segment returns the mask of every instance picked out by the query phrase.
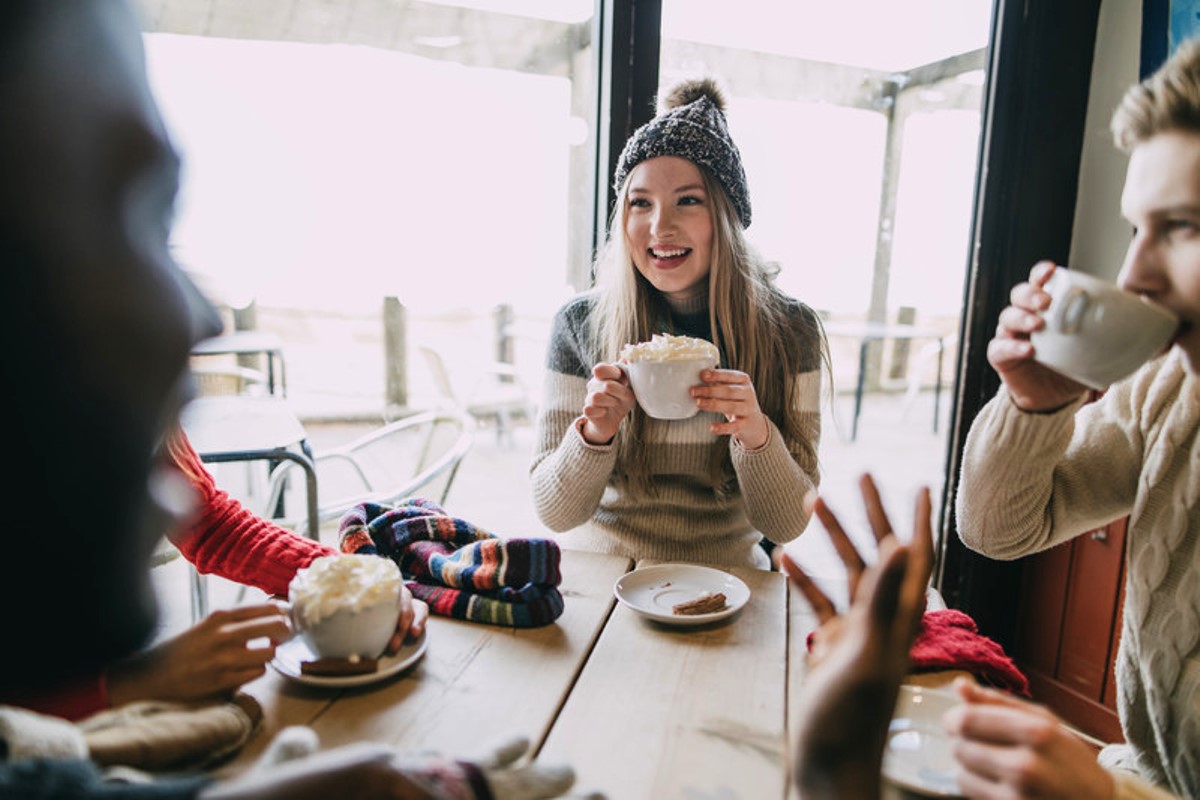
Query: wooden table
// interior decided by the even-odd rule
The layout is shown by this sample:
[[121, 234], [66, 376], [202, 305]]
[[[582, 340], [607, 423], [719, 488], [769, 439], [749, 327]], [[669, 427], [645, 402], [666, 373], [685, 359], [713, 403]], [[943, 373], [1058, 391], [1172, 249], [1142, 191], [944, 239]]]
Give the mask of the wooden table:
[[806, 602], [779, 573], [736, 569], [753, 593], [747, 606], [728, 621], [700, 628], [671, 628], [647, 621], [613, 599], [613, 583], [633, 565], [625, 558], [575, 551], [563, 551], [565, 612], [555, 624], [537, 629], [511, 629], [439, 618], [429, 620], [427, 654], [412, 669], [387, 682], [346, 690], [317, 689], [289, 682], [272, 670], [246, 688], [265, 708], [264, 728], [221, 774], [235, 774], [253, 761], [277, 731], [290, 724], [310, 724], [326, 748], [367, 740], [387, 743], [405, 751], [430, 750], [465, 758], [513, 733], [529, 736], [542, 763], [570, 763], [578, 776], [572, 796], [598, 790], [611, 800], [685, 798], [784, 799], [795, 797], [789, 779], [789, 719], [797, 719], [795, 684], [800, 681], [806, 637], [816, 623]]

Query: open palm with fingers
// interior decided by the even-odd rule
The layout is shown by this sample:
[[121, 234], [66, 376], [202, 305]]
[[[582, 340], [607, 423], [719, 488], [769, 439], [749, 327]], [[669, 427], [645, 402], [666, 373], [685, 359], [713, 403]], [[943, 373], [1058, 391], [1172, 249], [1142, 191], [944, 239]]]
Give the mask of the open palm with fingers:
[[826, 636], [819, 655], [810, 660], [809, 674], [804, 678], [794, 778], [804, 800], [830, 799], [853, 800], [878, 798], [884, 744], [900, 684], [907, 672], [909, 648], [920, 623], [932, 562], [931, 508], [928, 489], [922, 489], [917, 498], [912, 540], [906, 545], [898, 543], [871, 478], [865, 475], [860, 483], [872, 530], [881, 547], [879, 563], [868, 567], [858, 555], [832, 511], [818, 498], [815, 510], [847, 564], [851, 582], [851, 607], [840, 616], [834, 605], [791, 558], [784, 555], [783, 569], [813, 605]]

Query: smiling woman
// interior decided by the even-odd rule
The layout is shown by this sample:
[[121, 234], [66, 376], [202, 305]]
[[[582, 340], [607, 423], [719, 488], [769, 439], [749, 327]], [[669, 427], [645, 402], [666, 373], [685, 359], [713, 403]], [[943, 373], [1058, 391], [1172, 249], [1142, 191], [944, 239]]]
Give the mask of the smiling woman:
[[[722, 95], [713, 81], [684, 82], [668, 94], [662, 113], [632, 134], [614, 171], [617, 202], [606, 243], [597, 260], [597, 289], [571, 300], [556, 317], [547, 360], [546, 390], [538, 421], [532, 475], [535, 507], [544, 523], [582, 547], [634, 557], [767, 567], [773, 545], [793, 540], [806, 526], [809, 512], [803, 499], [818, 483], [816, 453], [820, 430], [819, 395], [821, 369], [827, 358], [820, 324], [814, 311], [775, 288], [773, 271], [750, 250], [742, 233], [751, 220], [751, 204], [739, 151], [728, 133]], [[720, 354], [719, 368], [702, 370], [690, 396], [701, 413], [680, 419], [653, 419], [635, 402], [626, 372], [613, 363], [628, 345], [666, 332], [711, 341]]]
[[[663, 0], [660, 22], [636, 32], [654, 39], [653, 65], [615, 58], [611, 75], [596, 72], [604, 20], [589, 2], [442, 0], [434, 4], [337, 4], [297, 0], [286, 14], [238, 11], [203, 0], [142, 0], [150, 72], [173, 137], [185, 156], [174, 251], [217, 300], [239, 309], [253, 301], [258, 327], [279, 334], [288, 349], [292, 399], [308, 417], [376, 414], [385, 401], [380, 313], [384, 296], [396, 296], [408, 312], [410, 402], [417, 408], [437, 402], [414, 347], [437, 343], [456, 382], [503, 351], [524, 385], [539, 386], [550, 320], [566, 296], [591, 286], [597, 186], [611, 184], [596, 113], [600, 85], [631, 80], [620, 71], [634, 68], [643, 92], [704, 73], [719, 78], [757, 207], [746, 239], [779, 268], [778, 288], [837, 319], [860, 322], [867, 316], [894, 321], [904, 305], [915, 309], [919, 324], [952, 336], [959, 327], [991, 0], [907, 0], [899, 3], [747, 2], [734, 20], [719, 2]], [[891, 448], [896, 419], [877, 390], [938, 387], [933, 364], [871, 345], [859, 449], [825, 454], [827, 475], [853, 474], [872, 448]], [[857, 342], [837, 337], [830, 343], [835, 391], [855, 386]], [[925, 457], [921, 467], [885, 478], [900, 488], [941, 481], [942, 463]], [[506, 343], [492, 340], [491, 309], [511, 304], [522, 326]], [[942, 436], [910, 425], [901, 449], [945, 452]], [[633, 96], [631, 125], [608, 135], [619, 146], [652, 105]], [[954, 352], [946, 353], [941, 387], [953, 386]], [[630, 4], [617, 0], [604, 6], [618, 17]], [[846, 410], [826, 402], [827, 422]]]
[[700, 169], [686, 159], [664, 155], [641, 164], [630, 174], [629, 207], [625, 223], [625, 231], [631, 255], [639, 273], [662, 294], [681, 300], [706, 276], [711, 258], [712, 226], [707, 195]]

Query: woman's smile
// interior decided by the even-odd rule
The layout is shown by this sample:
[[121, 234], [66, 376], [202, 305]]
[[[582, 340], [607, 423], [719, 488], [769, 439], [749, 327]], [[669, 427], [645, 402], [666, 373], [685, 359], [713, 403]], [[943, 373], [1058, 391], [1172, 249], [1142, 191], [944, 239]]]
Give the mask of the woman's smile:
[[712, 209], [699, 168], [688, 160], [674, 156], [661, 156], [643, 161], [634, 168], [628, 180], [625, 231], [628, 248], [638, 272], [660, 292], [670, 295], [689, 292], [709, 276], [713, 235]]

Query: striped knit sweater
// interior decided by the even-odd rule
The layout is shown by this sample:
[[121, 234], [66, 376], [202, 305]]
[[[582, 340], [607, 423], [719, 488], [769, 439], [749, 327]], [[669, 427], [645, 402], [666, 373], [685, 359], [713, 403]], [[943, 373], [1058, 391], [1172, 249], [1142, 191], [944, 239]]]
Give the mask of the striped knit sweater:
[[[612, 479], [616, 458], [615, 445], [593, 446], [583, 439], [577, 426], [595, 359], [589, 341], [590, 294], [569, 301], [556, 315], [548, 351], [544, 396], [539, 412], [531, 475], [535, 507], [544, 525], [561, 533], [563, 546], [644, 558], [698, 562], [729, 566], [769, 566], [765, 551], [756, 545], [763, 536], [775, 543], [789, 542], [802, 532], [810, 519], [802, 500], [819, 481], [816, 459], [789, 451], [773, 421], [768, 442], [754, 451], [747, 450], [727, 436], [717, 437], [708, 430], [718, 415], [702, 412], [686, 420], [668, 421], [650, 420], [649, 436], [659, 443], [650, 451], [650, 473], [657, 495], [645, 499], [626, 496]], [[816, 344], [794, 338], [795, 346], [805, 348], [812, 370], [802, 374], [796, 400], [806, 412], [806, 428], [815, 453], [820, 431], [819, 399], [821, 358]], [[729, 447], [737, 484], [720, 491], [707, 472], [712, 447]], [[673, 332], [711, 340], [707, 309], [672, 316]], [[796, 316], [813, 313], [797, 302]]]
[[1125, 601], [1121, 644], [1117, 660], [1118, 706], [1127, 745], [1106, 748], [1100, 759], [1118, 778], [1118, 798], [1161, 797], [1165, 788], [1182, 797], [1200, 798], [1200, 490], [1200, 378], [1188, 371], [1185, 358], [1176, 349], [1111, 389], [1097, 402], [1048, 414], [1025, 413], [1013, 406], [1003, 388], [975, 420], [967, 441], [957, 502], [958, 529], [966, 545], [991, 557], [1010, 559], [1040, 551], [1128, 514]]

